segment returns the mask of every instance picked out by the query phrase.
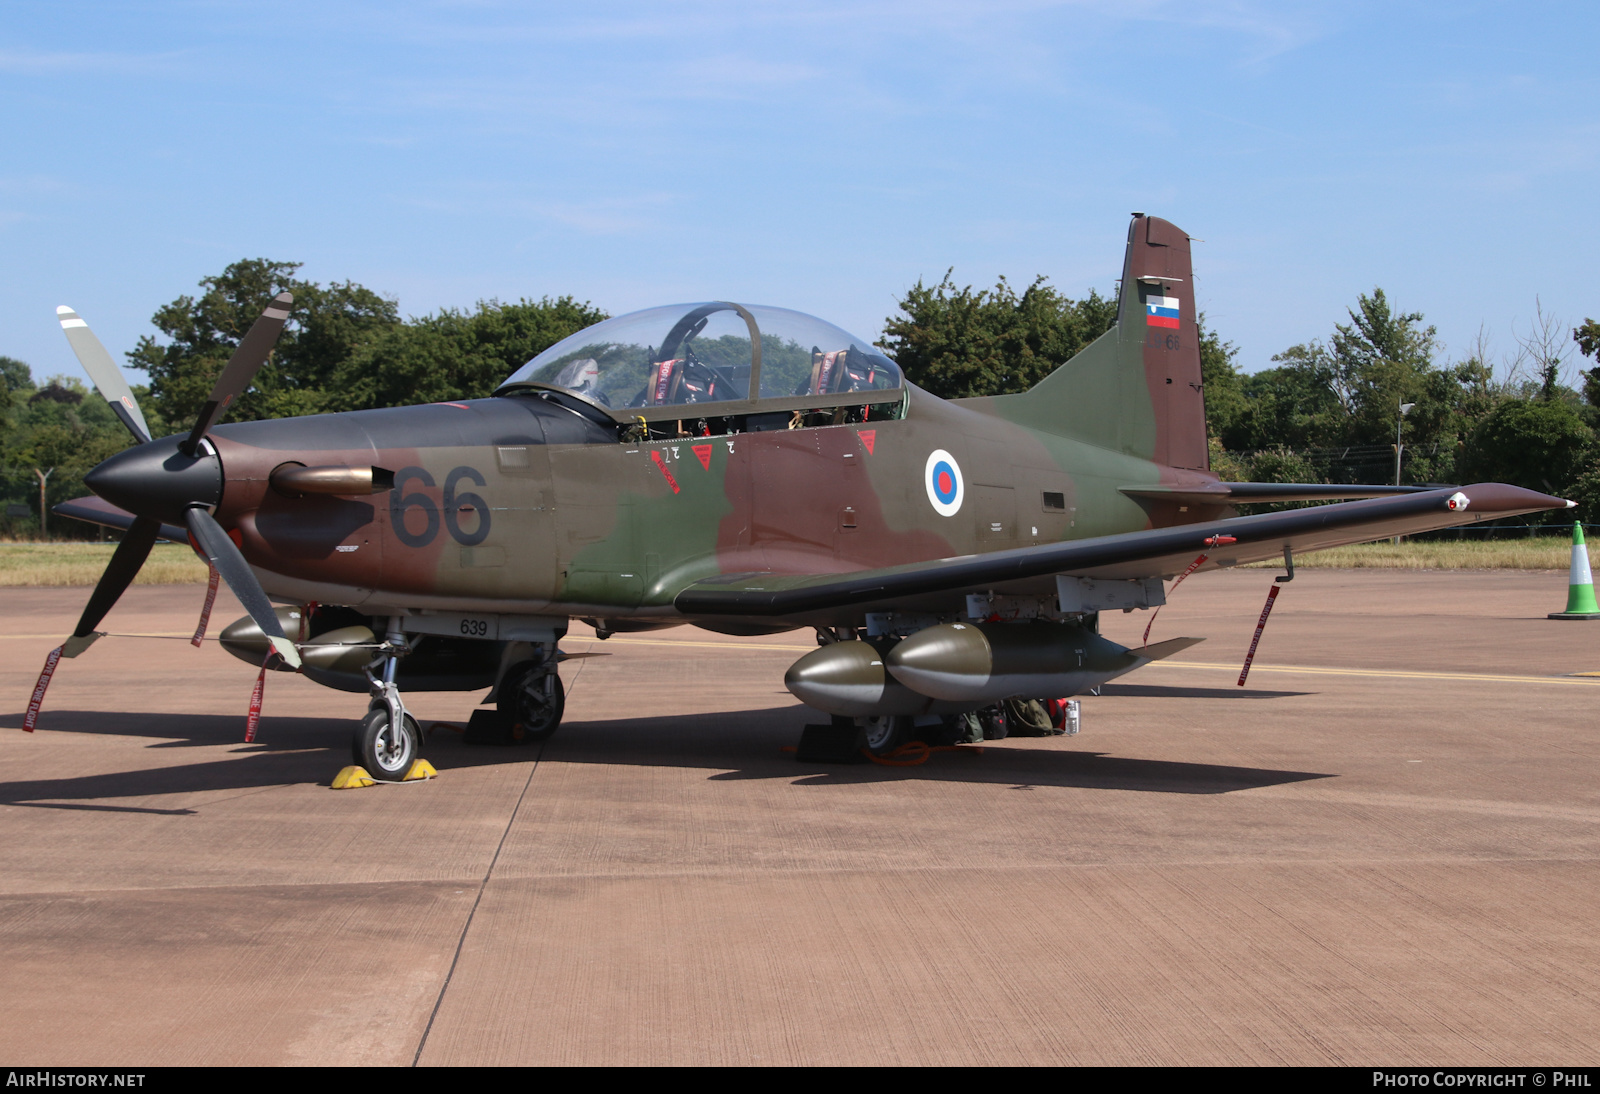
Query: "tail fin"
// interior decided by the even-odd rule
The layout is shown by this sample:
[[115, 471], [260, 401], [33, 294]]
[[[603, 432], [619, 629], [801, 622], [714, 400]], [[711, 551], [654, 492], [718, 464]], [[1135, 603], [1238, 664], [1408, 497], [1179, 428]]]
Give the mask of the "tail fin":
[[1136, 213], [1130, 227], [1119, 297], [1118, 320], [1110, 330], [1025, 393], [998, 397], [995, 401], [1004, 416], [1043, 431], [1061, 434], [1170, 466], [1205, 470], [1209, 465], [1189, 236], [1168, 221]]

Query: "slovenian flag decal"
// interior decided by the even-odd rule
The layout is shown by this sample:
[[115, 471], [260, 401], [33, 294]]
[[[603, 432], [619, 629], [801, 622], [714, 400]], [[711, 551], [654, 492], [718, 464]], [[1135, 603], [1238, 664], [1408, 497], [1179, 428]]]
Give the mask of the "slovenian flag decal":
[[1180, 325], [1179, 299], [1174, 297], [1158, 296], [1148, 296], [1146, 300], [1147, 326], [1178, 329]]

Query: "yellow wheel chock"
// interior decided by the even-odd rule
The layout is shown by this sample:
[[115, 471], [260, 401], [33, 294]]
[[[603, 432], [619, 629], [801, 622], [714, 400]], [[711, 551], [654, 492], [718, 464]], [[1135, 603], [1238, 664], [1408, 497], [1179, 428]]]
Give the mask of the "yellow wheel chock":
[[331, 783], [331, 788], [336, 789], [358, 788], [373, 786], [376, 782], [364, 767], [351, 765], [340, 770]]

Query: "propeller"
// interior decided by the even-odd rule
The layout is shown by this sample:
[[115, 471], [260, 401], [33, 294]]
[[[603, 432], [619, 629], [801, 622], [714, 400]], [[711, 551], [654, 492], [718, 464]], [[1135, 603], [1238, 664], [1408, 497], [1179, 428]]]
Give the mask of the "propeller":
[[114, 605], [142, 567], [159, 535], [161, 521], [137, 516], [132, 525], [128, 528], [96, 586], [73, 634], [63, 645], [63, 657], [74, 657], [88, 648], [98, 636], [94, 629]]
[[132, 582], [148, 556], [164, 522], [185, 525], [198, 549], [208, 558], [286, 663], [298, 668], [302, 659], [285, 635], [268, 598], [237, 546], [209, 512], [220, 503], [223, 483], [220, 461], [203, 439], [265, 363], [287, 319], [294, 297], [286, 291], [277, 295], [251, 327], [220, 374], [188, 437], [151, 441], [145, 421], [122, 374], [85, 322], [69, 308], [58, 309], [58, 317], [73, 349], [86, 371], [139, 444], [101, 463], [84, 478], [87, 485], [102, 498], [136, 515], [99, 581], [71, 638], [63, 645], [62, 656], [76, 657], [99, 636], [94, 629]]
[[220, 375], [188, 438], [179, 448], [188, 455], [195, 455], [201, 440], [237, 396], [243, 393], [267, 359], [288, 317], [293, 300], [292, 294], [286, 291], [278, 294], [251, 326]]
[[298, 668], [301, 664], [300, 654], [286, 636], [270, 602], [237, 546], [207, 510], [201, 506], [193, 506], [187, 512], [187, 524], [191, 534], [209, 561], [217, 570], [279, 655], [291, 667]]
[[57, 307], [58, 320], [76, 357], [112, 410], [134, 436], [137, 443], [144, 444], [151, 439], [149, 428], [123, 374], [84, 320], [71, 307]]

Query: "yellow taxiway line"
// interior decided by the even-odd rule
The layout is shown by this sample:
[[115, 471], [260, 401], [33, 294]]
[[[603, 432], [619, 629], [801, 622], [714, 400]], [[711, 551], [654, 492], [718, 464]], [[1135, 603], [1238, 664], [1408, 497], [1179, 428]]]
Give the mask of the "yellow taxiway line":
[[[1585, 680], [1586, 673], [1560, 676], [1545, 676], [1317, 667], [1297, 665], [1269, 665], [1258, 662], [1252, 666], [1252, 673], [1267, 672], [1293, 674], [1350, 676], [1378, 678], [1434, 680], [1493, 683], [1600, 685], [1600, 672]], [[611, 643], [721, 649], [739, 649], [801, 653], [816, 647], [796, 644], [762, 644], [735, 642], [730, 643], [667, 639], [625, 638], [618, 636], [606, 641]], [[1226, 671], [1236, 675], [1241, 667], [1236, 663], [1225, 663], [1163, 660], [1144, 666]], [[583, 636], [570, 636], [566, 641], [579, 640], [598, 642], [602, 640]]]
[[[181, 632], [158, 632], [130, 633], [118, 632], [106, 634], [105, 637], [130, 638], [172, 638], [177, 637], [192, 638], [193, 630]], [[57, 633], [50, 634], [6, 634], [0, 635], [0, 639], [15, 640], [53, 640], [59, 642], [65, 638], [67, 634]], [[214, 635], [208, 635], [206, 640], [214, 640]]]
[[[1557, 676], [1537, 676], [1473, 673], [1463, 673], [1335, 668], [1292, 665], [1268, 665], [1257, 662], [1251, 667], [1251, 673], [1266, 672], [1293, 674], [1354, 676], [1378, 678], [1436, 680], [1493, 683], [1600, 685], [1600, 678], [1579, 679], [1592, 674], [1576, 674]], [[1220, 670], [1235, 674], [1239, 671], [1240, 665], [1232, 663], [1195, 662], [1166, 660], [1154, 662], [1150, 666]]]

